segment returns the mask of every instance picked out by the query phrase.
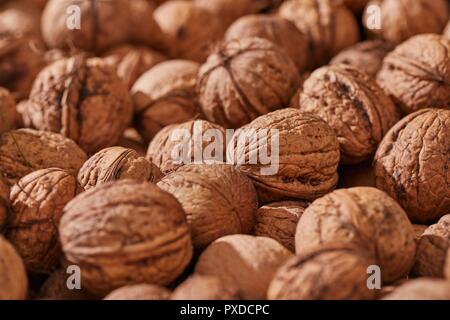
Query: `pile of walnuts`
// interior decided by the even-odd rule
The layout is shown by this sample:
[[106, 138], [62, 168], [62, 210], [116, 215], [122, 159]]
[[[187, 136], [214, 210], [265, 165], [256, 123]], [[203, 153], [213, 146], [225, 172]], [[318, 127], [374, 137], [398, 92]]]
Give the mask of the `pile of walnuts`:
[[[18, 0], [0, 1], [0, 299], [196, 300], [273, 299], [315, 300], [326, 299], [450, 299], [450, 9], [448, 0]], [[68, 285], [76, 276], [82, 288]]]

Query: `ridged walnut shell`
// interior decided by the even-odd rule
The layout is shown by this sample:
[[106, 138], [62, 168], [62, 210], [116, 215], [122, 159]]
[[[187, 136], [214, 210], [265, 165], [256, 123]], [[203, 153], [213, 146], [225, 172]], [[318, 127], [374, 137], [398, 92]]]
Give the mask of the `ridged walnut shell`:
[[272, 239], [264, 237], [255, 237], [247, 235], [231, 235], [219, 239], [214, 242], [203, 252], [198, 261], [195, 270], [196, 274], [215, 276], [219, 278], [226, 284], [232, 284], [239, 288], [243, 299], [250, 300], [258, 300], [265, 299], [268, 286], [279, 267], [288, 259], [293, 255], [288, 250], [276, 241]]
[[16, 110], [16, 106], [14, 98], [9, 91], [1, 87], [0, 88], [0, 135], [15, 128], [18, 117], [17, 111]]
[[81, 283], [81, 289], [68, 289], [68, 283], [70, 275], [65, 269], [61, 268], [51, 274], [44, 283], [40, 289], [37, 295], [37, 299], [54, 300], [90, 300], [94, 298], [94, 297], [85, 291]]
[[27, 296], [27, 288], [28, 284], [27, 275], [22, 260], [12, 245], [0, 235], [0, 300], [24, 300]]
[[194, 247], [201, 250], [220, 237], [232, 234], [247, 234], [252, 231], [255, 221], [255, 215], [258, 205], [257, 195], [251, 180], [230, 165], [218, 164], [216, 165], [187, 165], [165, 177], [156, 185], [175, 196], [184, 209], [192, 237]]
[[424, 108], [445, 108], [450, 109], [450, 39], [447, 39], [442, 36], [429, 34], [416, 36], [401, 44], [384, 59], [382, 68], [378, 74], [377, 81], [392, 98], [403, 113], [408, 114]]
[[207, 276], [195, 274], [187, 279], [177, 287], [171, 295], [170, 300], [240, 300], [240, 295], [239, 290], [234, 284], [223, 282], [220, 278], [213, 276]]
[[130, 122], [132, 115], [132, 102], [126, 86], [117, 76], [114, 69], [105, 64], [101, 59], [87, 59], [83, 56], [76, 56], [71, 58], [60, 60], [47, 67], [37, 76], [29, 99], [30, 103], [26, 110], [34, 128], [41, 130], [61, 133], [75, 141], [88, 153], [92, 153], [117, 143]]
[[243, 38], [238, 40], [232, 40], [223, 44], [213, 53], [209, 57], [206, 63], [201, 66], [198, 78], [198, 84], [199, 100], [203, 111], [207, 119], [228, 128], [236, 128], [248, 123], [260, 115], [288, 106], [291, 98], [296, 92], [299, 82], [299, 76], [295, 64], [283, 50], [268, 40], [260, 38]]
[[[232, 158], [235, 162], [241, 160], [241, 163], [237, 163], [237, 168], [249, 176], [253, 181], [257, 189], [260, 202], [265, 203], [284, 200], [294, 199], [313, 200], [333, 190], [338, 180], [337, 169], [339, 161], [339, 143], [331, 127], [316, 115], [309, 113], [305, 113], [293, 108], [286, 108], [260, 117], [236, 132], [233, 137], [234, 150], [229, 146], [228, 152], [233, 154]], [[248, 161], [242, 161], [249, 158], [248, 154], [262, 148], [267, 149], [275, 154], [279, 154], [277, 162], [276, 158], [270, 165], [273, 169], [277, 169], [275, 174], [265, 173], [261, 170], [262, 164], [252, 164]], [[267, 139], [253, 139], [240, 143], [253, 129], [257, 133], [267, 134]], [[271, 145], [278, 140], [278, 150], [276, 144]], [[271, 129], [278, 130], [278, 132], [270, 131]], [[258, 144], [256, 140], [261, 140]]]
[[87, 159], [86, 154], [71, 140], [57, 133], [38, 131], [31, 129], [18, 129], [3, 134], [0, 138], [0, 171], [8, 185], [12, 185], [26, 175], [36, 170], [57, 167], [68, 171], [71, 175], [76, 176], [78, 171]]
[[384, 297], [383, 300], [450, 300], [450, 286], [449, 282], [441, 279], [436, 279], [424, 277], [408, 281], [395, 289], [392, 293]]
[[169, 284], [179, 276], [190, 262], [192, 255], [192, 244], [183, 209], [173, 196], [146, 182], [142, 183], [131, 180], [124, 180], [116, 182], [111, 182], [80, 194], [65, 206], [59, 229], [62, 248], [69, 263], [78, 265], [81, 269], [81, 282], [88, 291], [100, 295], [105, 295], [121, 286], [143, 283], [162, 285]]
[[368, 267], [375, 264], [375, 260], [364, 251], [352, 246], [328, 245], [324, 245], [298, 255], [290, 259], [280, 267], [270, 284], [267, 297], [271, 300], [359, 300], [374, 299], [376, 291], [369, 289], [367, 285]]
[[[211, 143], [204, 134], [209, 132], [219, 139], [225, 137], [225, 130], [220, 126], [204, 120], [193, 120], [180, 124], [167, 126], [158, 132], [148, 147], [147, 156], [165, 174], [169, 173], [186, 164], [195, 163], [195, 155], [194, 151], [196, 147], [203, 153]], [[173, 152], [185, 141], [175, 135], [187, 132], [190, 136], [185, 145], [189, 145], [190, 152], [190, 159], [174, 159]], [[221, 157], [223, 162], [226, 157], [226, 145], [224, 140], [219, 143], [224, 152], [213, 156]], [[207, 161], [212, 159], [203, 159]]]
[[58, 232], [58, 227], [65, 205], [74, 198], [78, 190], [76, 179], [65, 170], [52, 168], [39, 170], [27, 175], [11, 188], [10, 199], [12, 213], [8, 223], [5, 235], [9, 241], [13, 244], [23, 260], [27, 270], [37, 273], [49, 273], [57, 268], [61, 255]]
[[161, 178], [162, 174], [156, 166], [144, 157], [140, 155], [134, 150], [121, 147], [110, 147], [100, 151], [86, 161], [81, 168], [78, 174], [78, 181], [80, 185], [85, 191], [95, 187], [106, 183], [112, 181], [127, 179], [132, 179], [140, 181], [146, 181], [156, 183]]
[[296, 65], [299, 71], [299, 72], [303, 71], [309, 58], [308, 55], [308, 44], [306, 36], [301, 33], [291, 21], [275, 15], [264, 15], [247, 15], [235, 21], [228, 29], [225, 35], [225, 40], [229, 41], [233, 40], [238, 41], [243, 38], [250, 37], [260, 37], [271, 41], [281, 47], [289, 56]]
[[450, 110], [438, 109], [423, 109], [404, 118], [391, 129], [380, 144], [374, 160], [374, 167], [377, 187], [386, 192], [398, 202], [405, 210], [412, 221], [416, 223], [434, 223], [442, 216], [450, 212], [450, 172], [449, 167], [450, 145]]
[[352, 244], [374, 255], [376, 262], [381, 267], [381, 276], [384, 282], [393, 281], [407, 275], [413, 264], [416, 247], [413, 228], [405, 212], [393, 199], [383, 192], [375, 188], [365, 187], [358, 187], [347, 189], [339, 189], [313, 202], [305, 211], [298, 224], [295, 238], [297, 254], [301, 254], [318, 245], [338, 243]]
[[339, 1], [327, 0], [290, 0], [283, 2], [279, 10], [279, 15], [293, 22], [302, 33], [308, 36], [309, 50], [309, 56], [311, 60], [309, 64], [309, 68], [313, 69], [327, 63], [332, 57], [342, 50], [358, 42], [359, 38], [359, 31], [357, 22], [351, 11]]
[[386, 133], [399, 119], [395, 105], [391, 100], [372, 78], [352, 67], [341, 64], [323, 67], [313, 72], [311, 76], [304, 82], [299, 104], [301, 111], [313, 113], [321, 117], [332, 127], [335, 132], [340, 144], [341, 163], [348, 164], [354, 164], [362, 162], [374, 154], [379, 144]]
[[160, 286], [148, 284], [137, 284], [135, 285], [130, 285], [119, 288], [113, 291], [106, 296], [103, 300], [168, 300], [171, 294], [170, 290]]
[[146, 72], [136, 81], [131, 90], [134, 102], [135, 116], [135, 125], [145, 140], [149, 141], [164, 127], [168, 125], [182, 123], [190, 120], [196, 117], [201, 113], [196, 92], [196, 81], [199, 68], [199, 64], [195, 62], [184, 60], [171, 60], [159, 64]]
[[278, 241], [292, 252], [295, 252], [295, 236], [297, 224], [303, 213], [309, 204], [308, 202], [300, 201], [287, 201], [285, 202], [279, 202], [273, 203], [263, 206], [257, 210], [256, 217], [256, 221], [254, 229], [254, 235], [268, 237]]

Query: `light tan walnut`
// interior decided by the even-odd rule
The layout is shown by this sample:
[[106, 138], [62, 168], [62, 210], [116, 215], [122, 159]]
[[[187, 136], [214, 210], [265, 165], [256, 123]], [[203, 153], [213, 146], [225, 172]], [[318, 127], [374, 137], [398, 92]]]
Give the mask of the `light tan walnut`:
[[171, 295], [170, 300], [240, 300], [240, 294], [238, 288], [232, 284], [223, 282], [220, 278], [213, 276], [207, 276], [195, 274], [187, 279], [178, 286]]
[[113, 291], [106, 296], [103, 300], [168, 300], [171, 294], [170, 290], [160, 286], [148, 284], [137, 284], [135, 285], [130, 285], [119, 288]]

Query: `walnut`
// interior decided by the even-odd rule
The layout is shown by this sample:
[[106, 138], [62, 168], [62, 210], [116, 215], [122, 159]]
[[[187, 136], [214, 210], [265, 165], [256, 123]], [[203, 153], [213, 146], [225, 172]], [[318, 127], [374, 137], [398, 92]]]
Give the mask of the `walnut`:
[[375, 187], [375, 178], [374, 171], [372, 167], [372, 157], [370, 159], [361, 163], [353, 165], [340, 166], [339, 171], [339, 179], [338, 188], [348, 188], [362, 186], [371, 187]]
[[122, 45], [111, 50], [104, 54], [104, 61], [115, 68], [118, 75], [127, 85], [129, 89], [130, 89], [138, 78], [147, 71], [159, 63], [160, 63], [167, 59], [161, 53], [146, 47], [142, 46]]
[[266, 298], [266, 292], [270, 282], [279, 266], [292, 256], [290, 252], [275, 240], [264, 237], [255, 237], [247, 235], [232, 235], [223, 237], [215, 241], [203, 252], [198, 261], [194, 271], [198, 274], [215, 276], [219, 278], [226, 284], [231, 284], [236, 286], [240, 291], [243, 299], [250, 300], [260, 300]]
[[370, 41], [366, 41], [358, 43], [342, 51], [331, 60], [330, 64], [346, 64], [352, 66], [357, 69], [365, 72], [372, 77], [375, 77], [381, 68], [383, 60], [388, 53], [394, 49], [392, 45], [381, 40], [374, 40]]
[[[372, 36], [383, 39], [394, 44], [398, 44], [417, 34], [430, 33], [441, 33], [449, 19], [449, 9], [446, 0], [371, 0], [368, 4], [364, 13], [363, 22], [367, 32]], [[380, 26], [372, 25], [378, 20], [382, 22]], [[372, 8], [379, 8], [376, 11]]]
[[[293, 199], [313, 200], [331, 191], [338, 182], [337, 169], [339, 161], [339, 146], [338, 141], [332, 129], [322, 120], [313, 114], [300, 112], [298, 109], [286, 108], [260, 117], [241, 129], [235, 132], [232, 142], [235, 148], [228, 152], [234, 154], [233, 158], [238, 168], [252, 179], [258, 192], [260, 203], [267, 203], [277, 201]], [[265, 147], [274, 159], [266, 173], [261, 169], [262, 165], [241, 160], [248, 159], [250, 152], [258, 148], [260, 155]], [[261, 139], [260, 138], [249, 141], [245, 139], [252, 130], [257, 134], [267, 134], [267, 138]], [[257, 146], [255, 140], [261, 140]]]
[[299, 30], [308, 36], [310, 64], [309, 67], [313, 69], [327, 63], [332, 57], [342, 50], [357, 42], [359, 38], [359, 29], [355, 18], [350, 10], [344, 6], [340, 1], [326, 0], [290, 0], [283, 2], [278, 13], [283, 17], [294, 22]]
[[431, 223], [436, 221], [442, 216], [450, 212], [450, 185], [448, 163], [450, 148], [450, 110], [438, 109], [423, 109], [404, 118], [393, 127], [384, 138], [380, 145], [375, 157], [374, 164], [377, 187], [385, 191], [403, 207], [412, 221], [416, 223]]
[[254, 229], [254, 234], [257, 236], [263, 236], [273, 238], [290, 250], [290, 251], [295, 252], [295, 237], [296, 227], [301, 216], [309, 203], [304, 201], [288, 201], [284, 202], [279, 202], [273, 203], [263, 206], [257, 210], [256, 217], [256, 223]]
[[145, 140], [150, 141], [155, 135], [159, 131], [164, 127], [171, 124], [176, 124], [191, 120], [201, 114], [196, 92], [196, 81], [199, 65], [195, 62], [184, 60], [171, 60], [159, 64], [146, 72], [136, 81], [131, 91], [133, 97], [135, 109], [135, 124], [141, 134]]
[[16, 0], [17, 1], [11, 1], [1, 8], [0, 15], [0, 33], [8, 32], [21, 34], [22, 35], [32, 35], [40, 37], [40, 10], [33, 2]]
[[377, 81], [393, 99], [402, 112], [408, 114], [423, 108], [450, 108], [450, 90], [448, 84], [450, 81], [450, 68], [448, 67], [450, 58], [450, 40], [438, 35], [433, 35], [420, 35], [412, 38], [400, 45], [384, 59], [382, 68], [378, 74]]
[[[214, 133], [219, 133], [222, 137], [214, 137], [217, 138], [225, 137], [225, 129], [217, 125], [204, 120], [193, 120], [180, 124], [167, 126], [158, 132], [150, 144], [147, 153], [147, 157], [151, 159], [156, 166], [165, 174], [169, 173], [186, 164], [195, 162], [195, 148], [199, 148], [204, 152], [211, 142], [203, 135], [210, 130], [214, 130]], [[188, 140], [190, 151], [190, 159], [174, 159], [173, 154], [180, 142], [176, 136], [177, 133], [188, 133], [190, 136]], [[219, 141], [218, 143], [223, 146], [224, 154], [214, 155], [218, 157], [222, 155], [223, 161], [227, 155], [225, 154], [226, 146], [225, 141]], [[183, 138], [183, 143], [186, 144], [186, 143]]]
[[307, 56], [308, 50], [307, 46], [308, 46], [307, 38], [299, 31], [293, 23], [286, 19], [272, 15], [248, 15], [239, 19], [230, 26], [227, 31], [225, 37], [227, 41], [233, 40], [238, 41], [243, 38], [250, 37], [259, 37], [269, 40], [283, 48], [295, 64], [300, 72], [304, 70], [309, 57]]
[[251, 180], [230, 165], [216, 164], [218, 165], [186, 165], [162, 179], [157, 185], [164, 190], [174, 195], [184, 208], [191, 233], [194, 247], [201, 250], [215, 240], [223, 236], [231, 234], [246, 234], [251, 232], [254, 226], [256, 212], [258, 204], [257, 195]]
[[14, 98], [9, 91], [1, 87], [0, 88], [0, 120], [1, 118], [0, 127], [0, 134], [11, 130], [15, 128], [18, 117], [17, 111], [16, 110], [16, 106]]
[[342, 164], [356, 164], [368, 159], [376, 150], [383, 137], [387, 132], [399, 119], [395, 105], [378, 85], [374, 79], [352, 67], [342, 64], [323, 67], [313, 72], [311, 76], [304, 82], [299, 104], [301, 111], [314, 113], [321, 117], [334, 129], [340, 144], [341, 160]]
[[444, 216], [435, 224], [427, 228], [420, 237], [417, 245], [416, 260], [412, 272], [414, 275], [424, 277], [444, 277], [444, 269], [447, 252], [450, 247], [450, 214]]
[[318, 245], [330, 243], [351, 243], [374, 255], [377, 263], [381, 269], [381, 275], [384, 282], [390, 282], [407, 275], [413, 264], [416, 247], [413, 228], [406, 214], [400, 206], [386, 194], [378, 189], [367, 187], [358, 187], [354, 188], [337, 190], [313, 202], [305, 211], [298, 224], [295, 238], [297, 254], [301, 254]]
[[422, 277], [424, 278], [420, 278], [408, 281], [395, 289], [392, 293], [384, 297], [383, 300], [450, 300], [450, 286], [447, 281], [440, 279], [436, 279], [428, 278]]
[[417, 244], [420, 240], [422, 236], [425, 231], [429, 226], [425, 225], [415, 224], [413, 224], [413, 228], [415, 233], [415, 239]]
[[38, 299], [55, 300], [89, 300], [94, 298], [82, 288], [80, 289], [68, 289], [68, 280], [69, 274], [63, 269], [59, 269], [55, 271], [49, 276], [40, 289], [37, 296]]
[[132, 115], [132, 105], [131, 98], [124, 83], [119, 80], [113, 68], [108, 67], [101, 59], [88, 59], [84, 56], [80, 55], [67, 59], [59, 60], [46, 68], [39, 74], [34, 84], [30, 97], [30, 106], [26, 109], [34, 127], [40, 130], [57, 132], [74, 140], [88, 153], [92, 153], [117, 143], [130, 122]]
[[335, 244], [322, 246], [309, 250], [290, 259], [280, 267], [270, 284], [268, 291], [268, 299], [275, 300], [351, 300], [373, 299], [375, 296], [375, 291], [368, 288], [367, 283], [368, 274], [367, 273], [368, 267], [375, 264], [375, 260], [364, 251], [356, 247], [339, 245]]
[[25, 268], [21, 259], [12, 245], [0, 235], [0, 300], [21, 300], [26, 299], [28, 282]]
[[47, 132], [38, 131], [31, 129], [18, 129], [3, 134], [0, 138], [0, 171], [8, 185], [12, 185], [26, 175], [36, 170], [57, 167], [66, 170], [72, 175], [76, 176], [78, 171], [87, 158], [86, 154], [71, 140], [59, 134]]
[[106, 296], [103, 300], [168, 300], [171, 294], [170, 290], [160, 286], [147, 284], [137, 284], [135, 285], [130, 285], [119, 288], [113, 291]]
[[450, 20], [446, 27], [443, 33], [446, 38], [450, 39]]
[[111, 181], [126, 179], [134, 179], [140, 181], [147, 181], [155, 183], [160, 179], [162, 175], [160, 171], [155, 165], [145, 158], [141, 156], [134, 150], [121, 147], [110, 147], [100, 151], [87, 160], [81, 168], [78, 174], [78, 181], [81, 187], [87, 190]]
[[171, 295], [170, 300], [240, 300], [240, 296], [239, 289], [234, 284], [223, 282], [220, 278], [213, 276], [207, 276], [195, 274], [187, 279], [177, 287]]
[[208, 120], [219, 124], [227, 128], [236, 128], [248, 123], [260, 115], [288, 106], [291, 98], [297, 89], [299, 81], [299, 76], [294, 63], [283, 50], [268, 40], [259, 38], [244, 38], [237, 40], [232, 40], [223, 44], [213, 53], [209, 56], [208, 60], [200, 69], [198, 83], [199, 100], [203, 111]]
[[9, 201], [10, 189], [8, 185], [4, 182], [2, 178], [0, 178], [0, 234], [2, 233], [4, 228], [10, 217], [10, 206]]
[[62, 248], [69, 263], [78, 265], [81, 269], [81, 282], [86, 289], [93, 294], [104, 295], [122, 286], [143, 283], [166, 285], [176, 279], [190, 262], [192, 255], [191, 240], [182, 207], [174, 197], [153, 185], [132, 180], [123, 180], [108, 183], [80, 194], [65, 206], [59, 229]]

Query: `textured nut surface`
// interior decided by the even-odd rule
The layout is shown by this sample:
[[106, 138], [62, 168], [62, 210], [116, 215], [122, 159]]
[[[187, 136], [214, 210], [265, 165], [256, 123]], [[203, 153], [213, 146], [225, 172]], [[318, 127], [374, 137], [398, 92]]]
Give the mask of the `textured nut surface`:
[[192, 254], [191, 240], [182, 207], [173, 196], [146, 182], [142, 183], [131, 180], [124, 180], [116, 182], [111, 182], [80, 194], [65, 207], [59, 230], [63, 250], [69, 262], [80, 266], [83, 286], [92, 293], [103, 295], [125, 285], [148, 283], [163, 285], [170, 283], [181, 274], [190, 261]]
[[170, 300], [239, 300], [240, 296], [239, 289], [234, 284], [223, 282], [220, 278], [213, 276], [207, 276], [195, 274], [187, 279], [177, 287], [171, 295]]
[[382, 279], [387, 282], [395, 280], [403, 276], [407, 275], [413, 264], [416, 247], [413, 228], [402, 208], [391, 198], [386, 194], [378, 189], [367, 187], [358, 187], [354, 188], [337, 190], [315, 201], [306, 209], [299, 222], [295, 238], [296, 244], [296, 252], [300, 254], [317, 245], [333, 243], [351, 243], [374, 255], [376, 262], [380, 267]]
[[55, 300], [86, 300], [93, 299], [93, 297], [83, 289], [76, 289], [72, 290], [68, 289], [68, 277], [71, 275], [63, 269], [59, 269], [55, 271], [49, 276], [40, 289], [37, 296], [38, 299]]
[[135, 111], [135, 123], [142, 136], [147, 140], [151, 140], [157, 132], [167, 125], [182, 123], [191, 120], [200, 114], [200, 105], [199, 107], [196, 91], [196, 80], [199, 69], [199, 64], [195, 62], [184, 60], [171, 60], [159, 64], [146, 72], [139, 78], [133, 86], [131, 91], [133, 96]]
[[359, 38], [358, 26], [355, 18], [350, 10], [339, 1], [327, 0], [287, 0], [281, 6], [279, 12], [281, 16], [295, 23], [298, 29], [304, 34], [308, 36], [309, 48], [310, 52], [309, 55], [311, 59], [309, 67], [314, 68], [322, 65], [326, 63], [336, 54], [345, 48], [357, 42]]
[[164, 190], [174, 195], [181, 204], [186, 214], [187, 221], [190, 228], [194, 246], [199, 249], [203, 249], [213, 241], [223, 236], [231, 234], [243, 234], [250, 233], [254, 227], [256, 210], [258, 205], [257, 195], [251, 180], [230, 165], [216, 164], [218, 165], [186, 165], [162, 179], [157, 185]]
[[28, 282], [25, 268], [21, 259], [12, 245], [0, 235], [0, 300], [21, 300], [27, 298], [27, 284]]
[[385, 191], [392, 197], [397, 200], [405, 210], [412, 221], [418, 223], [430, 223], [435, 222], [442, 216], [450, 211], [450, 172], [449, 167], [450, 145], [450, 110], [438, 109], [423, 109], [404, 118], [393, 127], [385, 137], [381, 143], [375, 157], [374, 164], [377, 187]]
[[87, 152], [92, 153], [115, 144], [119, 139], [131, 120], [132, 114], [132, 107], [131, 98], [124, 83], [118, 78], [113, 68], [109, 67], [100, 59], [87, 59], [83, 56], [76, 56], [72, 58], [59, 60], [46, 68], [40, 73], [35, 81], [30, 97], [30, 106], [26, 109], [34, 127], [41, 130], [61, 133], [77, 142]]
[[80, 168], [87, 158], [86, 154], [71, 140], [59, 134], [28, 129], [18, 129], [3, 134], [0, 138], [0, 171], [8, 184], [11, 185], [15, 183], [24, 176], [36, 170], [57, 167], [67, 170], [71, 174], [75, 176]]
[[227, 128], [236, 128], [248, 123], [260, 115], [288, 106], [291, 98], [297, 89], [299, 81], [299, 76], [294, 63], [283, 50], [268, 40], [260, 38], [244, 38], [237, 40], [232, 40], [224, 43], [213, 53], [209, 56], [207, 62], [201, 66], [198, 78], [198, 84], [199, 100], [206, 118]]
[[288, 201], [284, 202], [279, 202], [273, 203], [263, 206], [257, 210], [256, 217], [256, 221], [254, 229], [254, 234], [257, 236], [265, 236], [276, 240], [290, 250], [290, 251], [295, 252], [295, 237], [296, 227], [301, 216], [309, 203], [304, 201]]
[[64, 206], [77, 194], [77, 183], [75, 177], [65, 170], [50, 168], [32, 172], [21, 179], [11, 189], [10, 197], [12, 214], [7, 226], [6, 237], [15, 247], [22, 258], [27, 270], [38, 273], [50, 273], [58, 264], [61, 254], [60, 245], [58, 239], [58, 227]]
[[78, 174], [78, 181], [81, 187], [85, 190], [113, 181], [127, 179], [132, 179], [140, 181], [147, 181], [155, 183], [161, 178], [162, 174], [156, 166], [144, 157], [140, 155], [134, 150], [121, 147], [110, 147], [100, 151], [86, 161], [81, 168]]
[[[278, 165], [278, 171], [274, 174], [269, 175], [262, 173], [260, 164], [243, 163], [237, 165], [238, 169], [247, 174], [253, 181], [257, 189], [260, 202], [266, 203], [294, 198], [298, 199], [313, 200], [333, 190], [338, 180], [337, 169], [339, 161], [339, 146], [338, 141], [332, 129], [321, 118], [309, 113], [304, 113], [292, 108], [286, 108], [260, 117], [255, 120], [235, 133], [233, 139], [235, 146], [233, 159], [240, 157], [249, 159], [249, 153], [262, 147], [279, 154], [278, 159], [272, 166]], [[258, 143], [254, 140], [239, 144], [252, 128], [257, 133], [261, 131], [267, 133], [267, 138]], [[278, 147], [271, 143], [272, 139], [279, 140]], [[278, 130], [278, 138], [273, 130]]]
[[383, 66], [378, 75], [377, 81], [392, 98], [397, 105], [404, 113], [408, 114], [423, 108], [450, 108], [450, 40], [442, 36], [429, 34], [416, 36], [398, 46], [395, 50], [388, 54], [383, 62]]
[[[165, 174], [175, 170], [185, 164], [194, 163], [195, 157], [194, 148], [205, 151], [211, 142], [202, 135], [209, 131], [210, 129], [215, 137], [217, 133], [221, 137], [225, 137], [225, 130], [220, 126], [204, 120], [194, 120], [176, 125], [170, 125], [165, 127], [160, 131], [156, 135], [149, 145], [147, 153], [147, 157], [151, 159], [156, 166]], [[173, 152], [177, 150], [181, 142], [189, 146], [190, 151], [191, 149], [190, 159], [181, 158], [182, 161], [177, 161], [180, 159], [174, 159]], [[222, 156], [223, 160], [225, 160], [226, 154], [226, 148], [225, 141], [219, 142], [221, 146], [224, 154], [218, 154], [213, 156]], [[184, 137], [176, 136], [185, 133], [191, 136], [184, 142]]]
[[437, 279], [427, 278], [423, 277], [423, 278], [416, 279], [408, 281], [394, 290], [392, 293], [383, 298], [385, 300], [450, 300], [450, 287], [449, 282], [441, 279]]
[[313, 72], [303, 85], [303, 90], [300, 95], [300, 111], [310, 112], [320, 116], [333, 128], [340, 143], [341, 162], [345, 164], [359, 163], [367, 159], [375, 152], [378, 145], [387, 132], [399, 119], [395, 105], [379, 86], [374, 79], [352, 67], [342, 64], [323, 67]]
[[233, 40], [238, 41], [243, 38], [248, 37], [257, 37], [264, 38], [271, 41], [281, 47], [289, 56], [296, 65], [299, 71], [303, 71], [309, 58], [308, 55], [307, 39], [296, 27], [293, 23], [286, 19], [273, 15], [247, 15], [235, 21], [228, 29], [225, 35], [225, 40], [229, 41]]
[[122, 287], [115, 290], [108, 294], [103, 300], [168, 300], [171, 293], [170, 290], [160, 286], [147, 284], [139, 284], [135, 285], [131, 285]]
[[233, 235], [223, 237], [213, 242], [202, 254], [199, 259], [195, 268], [196, 273], [203, 275], [209, 275], [218, 277], [226, 284], [232, 283], [239, 288], [243, 299], [252, 300], [265, 299], [268, 286], [276, 271], [282, 263], [292, 256], [290, 252], [275, 240], [264, 237], [256, 237], [245, 235]]
[[0, 87], [0, 134], [10, 130], [14, 129], [18, 115], [17, 115], [15, 102], [13, 97], [8, 90], [4, 89], [5, 88]]
[[284, 264], [279, 269], [270, 284], [268, 291], [268, 299], [275, 300], [328, 300], [373, 299], [375, 295], [375, 291], [367, 288], [367, 271], [368, 267], [375, 264], [375, 260], [364, 252], [354, 247], [348, 246], [328, 245], [319, 247], [291, 258]]

